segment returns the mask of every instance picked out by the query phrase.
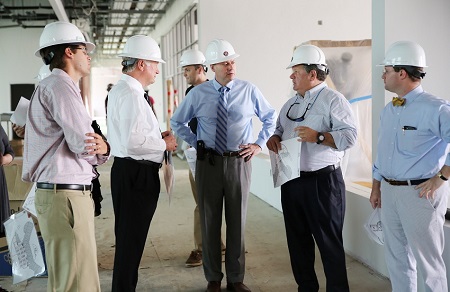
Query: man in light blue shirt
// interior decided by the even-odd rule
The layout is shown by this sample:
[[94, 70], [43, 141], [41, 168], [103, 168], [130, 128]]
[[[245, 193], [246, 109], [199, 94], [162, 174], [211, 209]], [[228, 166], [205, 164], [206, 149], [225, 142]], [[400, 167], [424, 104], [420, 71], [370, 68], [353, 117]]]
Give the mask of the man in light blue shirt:
[[[194, 87], [179, 106], [171, 120], [171, 125], [176, 134], [190, 145], [196, 145], [198, 158], [195, 177], [198, 193], [203, 243], [203, 263], [205, 275], [208, 282], [207, 291], [219, 291], [223, 274], [221, 270], [221, 232], [223, 205], [225, 205], [226, 232], [227, 244], [225, 263], [227, 278], [227, 288], [233, 291], [251, 291], [243, 282], [245, 271], [245, 257], [244, 234], [251, 173], [251, 158], [259, 153], [274, 130], [275, 126], [276, 113], [255, 85], [235, 78], [235, 59], [239, 56], [228, 41], [216, 39], [209, 44], [206, 50], [206, 62], [215, 74], [215, 78]], [[258, 117], [263, 125], [257, 139], [253, 143], [252, 120], [254, 116]], [[194, 117], [198, 120], [197, 135], [193, 134], [187, 123]]]
[[371, 206], [381, 208], [381, 218], [385, 240], [385, 254], [393, 291], [417, 291], [417, 267], [420, 269], [426, 291], [448, 291], [445, 266], [442, 256], [444, 248], [444, 234], [443, 230], [449, 187], [447, 181], [450, 176], [450, 157], [446, 150], [450, 139], [450, 103], [424, 91], [421, 85], [421, 80], [425, 75], [423, 69], [426, 65], [425, 54], [421, 45], [408, 41], [395, 42], [387, 51], [384, 62], [380, 65], [385, 67], [382, 77], [385, 85], [385, 89], [398, 95], [382, 111], [381, 116], [377, 156], [373, 169], [373, 184], [370, 200]]
[[299, 291], [318, 292], [320, 287], [314, 267], [316, 244], [320, 252], [326, 278], [326, 291], [341, 292], [348, 292], [349, 289], [342, 234], [345, 214], [345, 186], [340, 165], [344, 152], [356, 143], [357, 131], [354, 116], [349, 103], [342, 94], [328, 87], [325, 81], [329, 72], [324, 52], [318, 47], [308, 44], [297, 46], [287, 69], [293, 70], [290, 76], [296, 95], [287, 101], [281, 109], [273, 136], [267, 142], [268, 149], [276, 153], [282, 149], [281, 141], [296, 139], [301, 143], [300, 176], [281, 185], [281, 200], [292, 269]]

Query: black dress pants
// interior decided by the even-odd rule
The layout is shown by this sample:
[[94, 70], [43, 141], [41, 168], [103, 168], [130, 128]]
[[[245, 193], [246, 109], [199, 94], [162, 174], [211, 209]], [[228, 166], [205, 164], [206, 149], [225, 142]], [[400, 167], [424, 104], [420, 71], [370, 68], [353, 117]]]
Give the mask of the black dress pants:
[[111, 172], [111, 189], [115, 219], [115, 232], [116, 240], [112, 288], [112, 292], [131, 292], [135, 291], [138, 279], [138, 270], [152, 218], [156, 209], [160, 191], [159, 168], [152, 165], [145, 165], [133, 160], [115, 157]]
[[298, 286], [298, 291], [317, 292], [320, 288], [314, 268], [315, 256], [315, 242], [320, 252], [325, 274], [327, 280], [326, 291], [331, 292], [349, 291], [345, 260], [345, 253], [343, 247], [342, 231], [343, 227], [345, 210], [345, 186], [340, 168], [329, 173], [325, 173], [297, 178], [286, 183], [281, 186], [281, 199], [286, 230], [287, 239], [293, 273]]

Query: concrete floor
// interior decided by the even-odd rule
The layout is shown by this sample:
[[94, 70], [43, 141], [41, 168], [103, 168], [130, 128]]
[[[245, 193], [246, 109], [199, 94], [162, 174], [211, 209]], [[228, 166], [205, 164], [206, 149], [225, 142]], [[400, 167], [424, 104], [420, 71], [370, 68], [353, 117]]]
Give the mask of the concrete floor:
[[[173, 195], [169, 200], [163, 181], [158, 207], [151, 225], [144, 254], [141, 263], [137, 291], [143, 291], [172, 292], [176, 291], [195, 292], [204, 291], [207, 283], [201, 267], [186, 268], [184, 264], [194, 246], [193, 241], [193, 216], [194, 202], [191, 192], [188, 177], [187, 163], [174, 156], [176, 181]], [[247, 251], [245, 284], [253, 291], [297, 291], [297, 286], [292, 274], [287, 246], [282, 213], [267, 204], [251, 194], [249, 202], [246, 230], [246, 247]], [[99, 271], [102, 291], [110, 291], [113, 265], [114, 249], [114, 237], [113, 233], [114, 219], [110, 191], [109, 174], [112, 161], [100, 167], [102, 190], [104, 199], [102, 203], [102, 214], [96, 218], [96, 231], [98, 251]], [[347, 265], [350, 287], [351, 291], [364, 292], [392, 291], [389, 280], [377, 274], [351, 257], [347, 257]], [[12, 285], [12, 277], [0, 277], [0, 287], [9, 291], [17, 291], [42, 292], [46, 291], [46, 278], [34, 278], [16, 285]], [[316, 250], [316, 270], [321, 287], [319, 291], [326, 291], [325, 286], [326, 281], [320, 259], [320, 255]], [[222, 282], [222, 290], [225, 291], [225, 278]]]

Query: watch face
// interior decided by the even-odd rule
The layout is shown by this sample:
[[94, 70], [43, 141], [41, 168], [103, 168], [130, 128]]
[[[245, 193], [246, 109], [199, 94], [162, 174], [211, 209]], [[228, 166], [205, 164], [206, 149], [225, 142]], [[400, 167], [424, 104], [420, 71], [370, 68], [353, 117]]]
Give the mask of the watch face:
[[325, 138], [323, 134], [320, 134], [322, 135], [318, 135], [320, 136], [318, 137], [320, 141], [324, 141]]

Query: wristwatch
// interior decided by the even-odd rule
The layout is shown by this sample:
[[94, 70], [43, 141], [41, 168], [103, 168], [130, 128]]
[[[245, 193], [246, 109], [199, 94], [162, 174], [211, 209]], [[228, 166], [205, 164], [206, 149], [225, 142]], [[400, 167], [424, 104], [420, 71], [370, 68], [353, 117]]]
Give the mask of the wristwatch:
[[321, 144], [325, 139], [325, 137], [323, 133], [319, 132], [318, 132], [317, 136], [317, 140], [316, 142], [317, 144]]
[[439, 171], [437, 175], [438, 177], [444, 181], [448, 181], [448, 178], [447, 178], [443, 175], [441, 171]]

